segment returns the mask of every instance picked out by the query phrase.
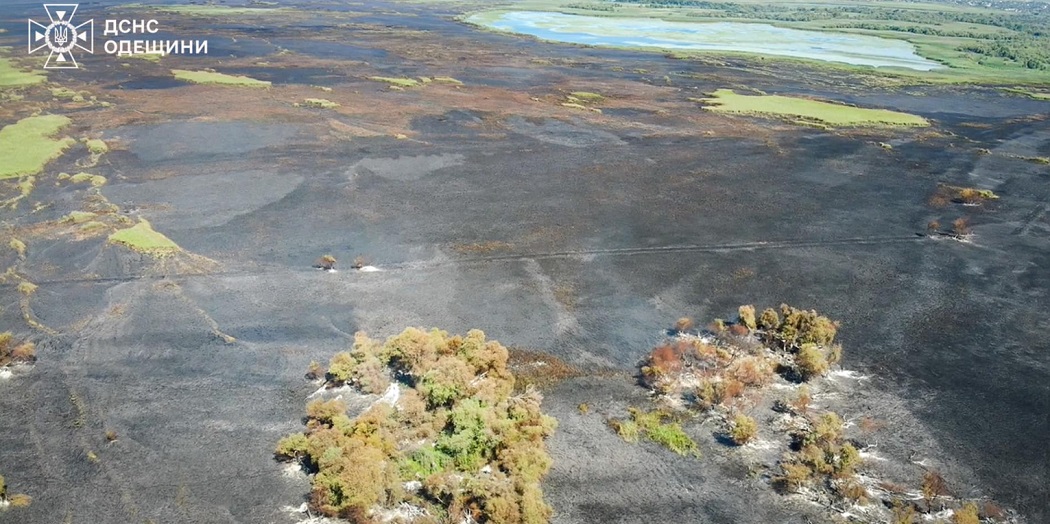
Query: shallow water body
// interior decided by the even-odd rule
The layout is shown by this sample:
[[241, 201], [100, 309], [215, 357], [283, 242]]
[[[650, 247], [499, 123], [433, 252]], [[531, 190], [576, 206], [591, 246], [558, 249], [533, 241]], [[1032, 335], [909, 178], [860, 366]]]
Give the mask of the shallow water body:
[[572, 15], [548, 12], [512, 11], [494, 15], [477, 14], [467, 18], [468, 22], [502, 31], [531, 35], [545, 40], [590, 45], [712, 51], [728, 51], [792, 57], [877, 67], [896, 67], [924, 71], [936, 69], [942, 66], [916, 54], [913, 46], [908, 42], [871, 36], [790, 29], [759, 23], [723, 22], [675, 22], [645, 18], [613, 18]]

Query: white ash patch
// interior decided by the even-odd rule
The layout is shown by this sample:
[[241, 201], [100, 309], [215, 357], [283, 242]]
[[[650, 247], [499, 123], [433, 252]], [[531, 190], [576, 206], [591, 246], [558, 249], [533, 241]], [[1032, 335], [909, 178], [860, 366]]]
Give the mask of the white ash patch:
[[374, 266], [368, 265], [366, 266], [362, 266], [362, 267], [358, 269], [358, 271], [363, 272], [377, 272], [382, 271], [381, 269]]
[[855, 380], [869, 380], [870, 376], [862, 374], [856, 371], [852, 370], [847, 370], [844, 369], [840, 370], [836, 370], [829, 373], [829, 378], [835, 379], [839, 378], [843, 378]]
[[[289, 478], [301, 478], [306, 476], [302, 469], [301, 464], [297, 461], [293, 461], [295, 462], [291, 462], [282, 468], [282, 476]], [[304, 502], [303, 507], [305, 508], [306, 504]], [[302, 511], [305, 512], [305, 509]]]
[[414, 493], [419, 491], [422, 487], [422, 483], [416, 479], [411, 481], [407, 481], [402, 484], [403, 488], [405, 491]]
[[3, 368], [1, 369], [0, 370], [0, 380], [5, 380], [10, 379], [13, 375], [13, 374], [9, 369]]
[[748, 443], [743, 446], [744, 448], [748, 448], [765, 451], [775, 449], [779, 446], [776, 442], [764, 439], [759, 438], [752, 441]]
[[336, 388], [326, 388], [325, 384], [322, 384], [320, 388], [306, 397], [308, 398], [313, 398], [320, 395], [327, 394], [333, 394], [337, 395], [337, 398], [342, 398], [342, 393], [356, 393], [353, 387], [346, 384]]
[[426, 509], [404, 502], [403, 502], [396, 507], [392, 508], [381, 508], [377, 507], [372, 509], [371, 515], [380, 522], [411, 522], [420, 517], [430, 516]]
[[304, 502], [298, 507], [287, 505], [282, 507], [281, 510], [284, 512], [292, 514], [298, 514], [307, 513], [308, 509], [309, 509], [308, 504]]
[[377, 399], [375, 403], [385, 403], [391, 406], [395, 406], [400, 398], [400, 386], [396, 383], [391, 383], [381, 397]]

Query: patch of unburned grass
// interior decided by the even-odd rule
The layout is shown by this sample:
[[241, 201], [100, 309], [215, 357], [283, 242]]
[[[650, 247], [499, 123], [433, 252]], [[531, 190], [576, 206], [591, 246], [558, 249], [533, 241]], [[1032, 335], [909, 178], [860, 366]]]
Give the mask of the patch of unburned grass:
[[0, 180], [39, 173], [50, 161], [58, 157], [67, 148], [76, 142], [71, 138], [54, 139], [54, 135], [70, 123], [70, 119], [60, 115], [43, 115], [25, 118], [0, 130], [0, 167]]
[[148, 221], [142, 219], [139, 223], [132, 227], [117, 231], [109, 236], [109, 242], [123, 245], [133, 250], [146, 253], [161, 254], [176, 252], [181, 248], [166, 236], [154, 230]]
[[109, 150], [108, 145], [103, 140], [99, 139], [89, 139], [84, 142], [89, 151], [93, 154], [99, 155], [107, 153]]
[[63, 218], [63, 221], [74, 224], [81, 224], [93, 220], [97, 216], [96, 213], [91, 212], [79, 211], [75, 211], [70, 212], [67, 216]]
[[678, 421], [670, 420], [669, 414], [659, 410], [647, 412], [637, 408], [629, 408], [630, 420], [613, 419], [609, 421], [610, 426], [627, 442], [637, 442], [642, 434], [649, 440], [663, 446], [680, 455], [692, 455], [699, 456], [699, 451], [697, 443], [685, 433]]
[[371, 76], [369, 80], [386, 83], [395, 86], [404, 88], [407, 87], [414, 87], [420, 84], [420, 81], [416, 79], [404, 77], [399, 78], [393, 77]]
[[814, 123], [831, 126], [847, 127], [929, 126], [929, 122], [920, 116], [888, 110], [862, 108], [835, 103], [778, 95], [740, 95], [729, 89], [718, 89], [710, 98], [702, 99], [705, 109], [718, 112], [783, 118], [796, 123]]
[[463, 82], [455, 78], [446, 76], [440, 76], [436, 77], [433, 77], [433, 81], [440, 83], [450, 84], [455, 85], [463, 85]]
[[599, 102], [604, 100], [606, 98], [602, 95], [597, 93], [584, 91], [576, 91], [570, 93], [570, 96], [586, 102]]
[[249, 87], [270, 87], [272, 82], [255, 79], [245, 76], [231, 75], [210, 71], [191, 71], [187, 70], [173, 69], [172, 72], [176, 79], [182, 80], [199, 84], [206, 84], [225, 85]]
[[0, 58], [0, 88], [11, 87], [19, 87], [39, 84], [46, 81], [47, 77], [39, 72], [31, 71], [24, 71], [14, 65], [10, 59], [4, 58]]
[[51, 87], [50, 91], [53, 97], [62, 100], [69, 100], [77, 102], [83, 102], [84, 98], [82, 94], [74, 90], [63, 87]]
[[330, 101], [326, 99], [316, 98], [308, 98], [300, 105], [304, 107], [326, 109], [333, 109], [340, 106], [338, 103]]
[[71, 182], [77, 184], [84, 183], [88, 183], [95, 187], [100, 187], [108, 181], [104, 176], [91, 174], [82, 172], [74, 175], [70, 179]]
[[1038, 100], [1050, 101], [1050, 92], [1035, 91], [1027, 88], [1019, 87], [1013, 88], [1003, 88], [1003, 91], [1024, 96]]

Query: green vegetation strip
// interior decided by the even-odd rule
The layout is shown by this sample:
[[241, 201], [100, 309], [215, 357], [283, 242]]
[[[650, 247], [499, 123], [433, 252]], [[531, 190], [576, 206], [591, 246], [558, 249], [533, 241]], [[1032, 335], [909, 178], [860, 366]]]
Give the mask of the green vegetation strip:
[[208, 84], [227, 85], [251, 87], [270, 87], [272, 82], [254, 79], [246, 76], [239, 76], [207, 71], [194, 71], [173, 69], [172, 72], [176, 79], [182, 80], [199, 84]]
[[46, 81], [47, 77], [41, 73], [35, 72], [26, 72], [15, 66], [10, 59], [4, 58], [0, 58], [0, 88], [9, 87], [18, 87], [38, 84]]
[[61, 155], [64, 150], [77, 142], [71, 138], [54, 139], [54, 135], [71, 122], [68, 117], [57, 115], [43, 115], [25, 118], [0, 130], [0, 180], [35, 174], [43, 170], [47, 163]]
[[388, 83], [394, 86], [401, 87], [413, 87], [419, 85], [420, 81], [412, 78], [399, 78], [391, 77], [373, 76], [368, 78], [373, 81]]
[[475, 329], [462, 338], [436, 330], [409, 329], [381, 343], [358, 333], [351, 351], [335, 354], [326, 373], [314, 362], [308, 375], [328, 378], [328, 387], [354, 386], [363, 392], [383, 395], [361, 414], [351, 419], [343, 399], [315, 400], [306, 406], [306, 430], [281, 439], [274, 453], [279, 459], [297, 460], [312, 472], [311, 509], [327, 516], [349, 518], [352, 522], [396, 522], [406, 509], [436, 517], [425, 522], [547, 523], [552, 511], [544, 501], [540, 483], [553, 462], [544, 444], [557, 422], [540, 411], [542, 396], [532, 387], [515, 393], [515, 378], [508, 368], [509, 351], [496, 341], [486, 341], [484, 333]]
[[325, 109], [333, 109], [340, 106], [340, 104], [330, 101], [326, 99], [314, 98], [307, 98], [301, 105], [305, 107]]
[[175, 252], [180, 249], [178, 245], [162, 234], [152, 229], [149, 222], [143, 219], [137, 225], [115, 232], [109, 236], [109, 242], [123, 245], [139, 252], [158, 254]]
[[746, 95], [738, 94], [729, 89], [719, 89], [713, 93], [711, 98], [702, 99], [705, 109], [719, 112], [763, 116], [770, 116], [790, 119], [802, 124], [815, 123], [838, 127], [928, 126], [930, 122], [919, 116], [890, 110], [861, 108], [835, 103], [777, 95]]

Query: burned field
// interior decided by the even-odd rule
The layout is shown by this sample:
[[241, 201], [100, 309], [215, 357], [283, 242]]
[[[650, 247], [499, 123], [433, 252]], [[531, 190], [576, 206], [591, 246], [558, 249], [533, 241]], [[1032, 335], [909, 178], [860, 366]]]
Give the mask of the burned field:
[[[556, 522], [804, 522], [830, 518], [822, 509], [769, 490], [728, 446], [711, 438], [698, 442], [704, 458], [687, 461], [656, 445], [626, 445], [604, 421], [649, 400], [634, 378], [638, 364], [678, 317], [729, 317], [740, 303], [789, 304], [820, 310], [841, 321], [842, 365], [870, 379], [839, 378], [819, 404], [851, 403], [853, 414], [881, 422], [875, 437], [887, 452], [937, 467], [958, 498], [993, 499], [1035, 523], [1050, 518], [1046, 437], [1050, 430], [1050, 369], [1044, 312], [1050, 310], [1049, 103], [987, 87], [906, 85], [878, 77], [751, 58], [677, 60], [657, 54], [540, 43], [532, 39], [485, 33], [456, 22], [452, 6], [407, 4], [331, 5], [317, 1], [275, 17], [162, 15], [166, 30], [184, 37], [215, 38], [209, 57], [167, 56], [153, 62], [100, 55], [85, 57], [80, 71], [49, 73], [48, 83], [1, 90], [0, 123], [5, 127], [41, 112], [71, 119], [56, 135], [74, 140], [39, 173], [2, 180], [0, 328], [35, 344], [35, 364], [12, 366], [0, 378], [0, 471], [11, 491], [31, 495], [30, 506], [0, 510], [1, 522], [295, 522], [310, 487], [306, 477], [272, 460], [274, 443], [300, 428], [303, 403], [316, 387], [302, 378], [309, 364], [349, 347], [357, 330], [382, 338], [414, 325], [464, 332], [477, 327], [508, 346], [555, 356], [574, 370], [543, 384], [544, 408], [560, 422], [548, 444], [554, 465], [542, 485]], [[700, 101], [720, 89], [810, 98], [918, 115], [929, 127], [813, 127], [778, 116], [708, 112]], [[187, 82], [171, 71], [212, 72], [270, 82], [270, 87]], [[24, 20], [18, 6], [0, 20], [0, 45], [20, 45]], [[333, 272], [311, 267], [324, 254], [339, 260]], [[686, 432], [701, 437], [699, 420], [682, 424]], [[992, 191], [995, 199], [974, 197], [966, 189]], [[111, 6], [112, 16], [133, 16], [132, 10]], [[350, 268], [358, 256], [375, 272]]]

